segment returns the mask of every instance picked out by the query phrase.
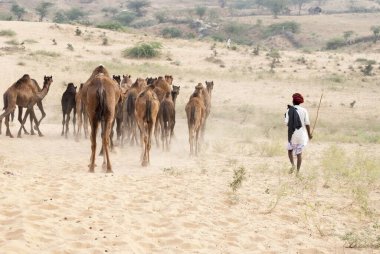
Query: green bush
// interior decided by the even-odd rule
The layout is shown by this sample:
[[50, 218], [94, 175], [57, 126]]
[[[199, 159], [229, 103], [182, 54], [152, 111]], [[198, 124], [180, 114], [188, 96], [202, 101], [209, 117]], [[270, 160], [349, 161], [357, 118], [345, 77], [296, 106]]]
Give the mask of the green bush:
[[217, 34], [214, 34], [211, 36], [213, 40], [219, 42], [223, 42], [227, 40], [227, 37], [224, 35], [219, 33], [215, 33]]
[[264, 34], [266, 37], [276, 35], [281, 34], [285, 31], [294, 33], [298, 33], [300, 30], [300, 24], [296, 22], [292, 21], [288, 21], [280, 23], [270, 25], [264, 29]]
[[135, 46], [131, 48], [129, 48], [123, 51], [123, 57], [142, 58], [152, 58], [156, 57], [160, 55], [160, 50], [163, 46], [158, 42], [150, 42], [146, 43], [140, 43]]
[[173, 27], [168, 27], [163, 29], [162, 28], [161, 34], [166, 38], [177, 38], [182, 36], [182, 31], [177, 28]]
[[11, 37], [16, 35], [16, 32], [12, 31], [14, 30], [9, 30], [10, 29], [6, 30], [0, 30], [0, 36], [4, 36]]
[[116, 31], [124, 31], [124, 29], [123, 25], [118, 22], [107, 22], [99, 24], [96, 27], [98, 28], [111, 30]]
[[12, 20], [12, 15], [9, 13], [0, 12], [0, 20], [7, 21], [8, 21]]
[[346, 44], [343, 38], [332, 38], [334, 39], [330, 39], [326, 44], [326, 49], [329, 50], [334, 50], [340, 47], [342, 47]]

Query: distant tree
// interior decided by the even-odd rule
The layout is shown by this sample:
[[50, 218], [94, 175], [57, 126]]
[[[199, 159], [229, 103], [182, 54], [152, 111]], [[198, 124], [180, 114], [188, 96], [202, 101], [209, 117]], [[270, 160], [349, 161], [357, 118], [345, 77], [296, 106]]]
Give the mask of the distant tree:
[[207, 8], [203, 6], [198, 6], [195, 8], [195, 12], [199, 17], [201, 19], [203, 18], [207, 10]]
[[263, 0], [265, 1], [259, 0], [262, 5], [267, 8], [271, 11], [275, 19], [276, 18], [277, 18], [279, 13], [286, 7], [287, 7], [287, 0]]
[[64, 13], [63, 11], [57, 11], [55, 14], [54, 19], [53, 17], [53, 22], [58, 23], [67, 23], [68, 21], [67, 17]]
[[16, 2], [15, 4], [13, 4], [11, 8], [11, 12], [17, 17], [17, 20], [21, 20], [23, 15], [27, 12], [26, 11], [23, 7], [19, 6]]
[[158, 11], [160, 12], [156, 12], [154, 15], [156, 19], [157, 19], [159, 23], [163, 23], [166, 22], [167, 18], [167, 14], [166, 13], [168, 12], [164, 11]]
[[128, 11], [123, 11], [116, 15], [116, 20], [118, 20], [121, 24], [126, 25], [128, 25], [135, 20], [136, 16], [137, 15], [133, 13]]
[[37, 13], [39, 16], [39, 20], [40, 22], [46, 17], [48, 13], [48, 9], [54, 5], [53, 3], [49, 2], [48, 2], [43, 1], [39, 3], [35, 9]]
[[298, 15], [302, 14], [301, 13], [302, 8], [304, 4], [311, 2], [313, 1], [311, 0], [291, 0], [291, 2], [297, 6], [298, 10]]
[[127, 2], [127, 7], [135, 12], [136, 12], [137, 16], [141, 16], [140, 17], [144, 15], [144, 13], [143, 9], [150, 6], [150, 1], [146, 0], [132, 0]]
[[372, 25], [371, 30], [373, 33], [375, 37], [374, 42], [376, 43], [379, 37], [380, 31], [380, 26], [373, 26]]

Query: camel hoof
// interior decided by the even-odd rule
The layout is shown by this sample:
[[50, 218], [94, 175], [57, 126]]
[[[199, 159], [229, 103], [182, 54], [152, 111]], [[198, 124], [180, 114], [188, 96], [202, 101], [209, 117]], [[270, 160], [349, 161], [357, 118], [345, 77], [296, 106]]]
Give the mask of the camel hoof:
[[94, 173], [94, 169], [91, 169], [87, 172], [91, 173]]
[[[39, 137], [43, 137], [45, 136], [41, 133], [39, 133]], [[33, 133], [32, 135], [34, 135]]]
[[145, 161], [143, 161], [142, 164], [143, 167], [147, 167], [149, 163]]
[[109, 169], [105, 172], [108, 173], [112, 173], [114, 172], [110, 169]]

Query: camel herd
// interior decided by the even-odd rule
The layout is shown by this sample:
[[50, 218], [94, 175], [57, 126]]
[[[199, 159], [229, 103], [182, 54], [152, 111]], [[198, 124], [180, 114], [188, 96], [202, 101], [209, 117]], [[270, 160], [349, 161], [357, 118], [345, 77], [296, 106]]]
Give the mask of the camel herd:
[[[86, 139], [89, 135], [88, 122], [91, 129], [90, 137], [91, 143], [91, 152], [89, 168], [89, 172], [94, 172], [95, 165], [96, 141], [97, 134], [100, 123], [102, 140], [103, 168], [108, 172], [113, 172], [108, 152], [113, 148], [114, 125], [116, 124], [116, 136], [122, 146], [126, 143], [133, 145], [140, 143], [142, 148], [141, 157], [141, 166], [148, 166], [150, 162], [150, 151], [152, 144], [152, 136], [154, 135], [157, 146], [162, 146], [163, 151], [169, 151], [171, 140], [174, 134], [176, 112], [175, 107], [177, 98], [181, 87], [173, 85], [173, 77], [169, 75], [156, 78], [138, 78], [133, 82], [130, 75], [119, 76], [115, 75], [111, 76], [105, 67], [101, 65], [95, 68], [88, 80], [80, 85], [79, 89], [72, 83], [68, 83], [66, 91], [62, 95], [61, 103], [63, 116], [61, 135], [67, 138], [69, 130], [70, 116], [73, 112], [73, 132], [78, 140], [82, 134], [82, 128]], [[13, 119], [16, 105], [19, 109], [18, 119], [21, 125], [17, 136], [20, 137], [23, 129], [25, 134], [29, 134], [24, 126], [28, 116], [30, 116], [31, 134], [36, 130], [40, 136], [43, 136], [39, 128], [41, 121], [46, 115], [43, 108], [42, 101], [47, 94], [53, 80], [52, 76], [44, 76], [42, 90], [36, 81], [26, 74], [7, 89], [3, 96], [5, 112], [0, 115], [0, 135], [2, 121], [5, 117], [6, 135], [12, 137], [9, 127], [9, 120]], [[186, 106], [186, 111], [189, 134], [190, 156], [199, 154], [200, 142], [204, 136], [206, 124], [211, 108], [211, 97], [214, 83], [206, 81], [206, 87], [201, 82], [197, 85]], [[33, 108], [36, 103], [43, 115], [38, 121]], [[26, 113], [22, 119], [22, 108], [27, 108]]]

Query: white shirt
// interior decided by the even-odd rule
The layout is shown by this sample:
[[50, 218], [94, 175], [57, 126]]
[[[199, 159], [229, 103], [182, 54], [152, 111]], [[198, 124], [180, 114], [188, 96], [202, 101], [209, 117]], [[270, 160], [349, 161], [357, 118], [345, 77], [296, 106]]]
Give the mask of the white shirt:
[[[297, 114], [298, 112], [302, 125], [301, 129], [296, 129], [293, 134], [291, 138], [291, 143], [294, 144], [307, 145], [308, 141], [308, 136], [307, 131], [305, 125], [310, 125], [310, 122], [308, 113], [306, 109], [298, 105], [293, 106], [297, 109]], [[285, 123], [288, 124], [289, 119], [288, 112], [288, 110], [285, 115]]]

